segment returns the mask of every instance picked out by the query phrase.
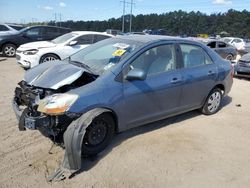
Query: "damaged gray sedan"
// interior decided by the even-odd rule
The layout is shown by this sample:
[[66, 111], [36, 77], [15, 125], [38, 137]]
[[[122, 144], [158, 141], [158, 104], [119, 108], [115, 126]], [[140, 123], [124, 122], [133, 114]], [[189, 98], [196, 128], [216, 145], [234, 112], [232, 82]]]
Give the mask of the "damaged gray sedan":
[[115, 133], [192, 110], [199, 109], [205, 114], [209, 115], [215, 113], [219, 110], [222, 97], [230, 91], [232, 84], [232, 69], [230, 63], [222, 59], [213, 51], [204, 45], [194, 41], [160, 36], [122, 36], [102, 41], [86, 48], [64, 60], [44, 63], [28, 71], [16, 89], [13, 103], [13, 107], [19, 122], [19, 130], [30, 129], [37, 130], [54, 141], [62, 144], [65, 148], [65, 155], [62, 167], [72, 170], [77, 170], [81, 168], [82, 156], [90, 156], [98, 154], [108, 145]]

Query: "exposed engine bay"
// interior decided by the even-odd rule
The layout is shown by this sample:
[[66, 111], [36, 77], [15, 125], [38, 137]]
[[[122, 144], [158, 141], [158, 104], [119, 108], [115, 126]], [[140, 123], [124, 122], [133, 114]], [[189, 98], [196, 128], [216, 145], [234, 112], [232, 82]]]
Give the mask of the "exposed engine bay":
[[66, 93], [66, 92], [75, 88], [80, 87], [89, 83], [95, 80], [97, 76], [87, 72], [83, 71], [82, 75], [74, 81], [72, 83], [64, 85], [57, 89], [45, 88], [30, 85], [24, 80], [18, 83], [19, 87], [15, 88], [14, 104], [20, 113], [19, 130], [26, 130], [26, 128], [31, 129], [37, 129], [45, 136], [50, 138], [54, 141], [58, 143], [63, 143], [63, 134], [71, 122], [80, 116], [82, 114], [75, 114], [67, 112], [63, 114], [57, 115], [49, 115], [38, 111], [38, 106], [40, 101], [45, 98], [57, 94]]

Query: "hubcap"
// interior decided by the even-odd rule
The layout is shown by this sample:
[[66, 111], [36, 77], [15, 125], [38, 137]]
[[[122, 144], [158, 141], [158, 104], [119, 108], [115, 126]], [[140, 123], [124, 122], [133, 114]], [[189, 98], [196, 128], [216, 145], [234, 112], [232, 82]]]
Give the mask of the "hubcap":
[[10, 46], [6, 46], [4, 49], [4, 53], [8, 56], [14, 56], [16, 51], [14, 47]]
[[87, 144], [94, 146], [95, 146], [103, 142], [107, 134], [107, 127], [106, 122], [105, 122], [102, 120], [97, 120], [99, 121], [94, 121], [92, 124], [92, 126], [87, 137]]
[[220, 106], [221, 96], [219, 92], [217, 92], [219, 91], [215, 92], [209, 97], [208, 104], [208, 110], [212, 113], [216, 111], [219, 107]]
[[233, 56], [232, 58], [232, 55], [229, 55], [225, 58], [228, 60], [232, 60]]
[[46, 56], [48, 57], [44, 58], [43, 62], [52, 61], [56, 60], [58, 58], [56, 58], [52, 56]]

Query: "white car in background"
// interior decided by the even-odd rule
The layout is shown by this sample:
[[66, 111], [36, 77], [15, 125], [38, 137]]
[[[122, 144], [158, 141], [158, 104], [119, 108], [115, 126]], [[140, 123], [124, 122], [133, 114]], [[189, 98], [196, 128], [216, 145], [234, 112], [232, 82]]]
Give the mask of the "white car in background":
[[229, 37], [223, 37], [225, 38], [221, 38], [221, 40], [227, 43], [232, 45], [238, 50], [244, 50], [246, 45], [246, 44], [243, 39], [239, 38]]
[[64, 59], [82, 49], [92, 44], [97, 42], [114, 36], [98, 32], [88, 31], [73, 31], [75, 32], [68, 33], [58, 37], [51, 41], [45, 41], [33, 42], [22, 45], [17, 49], [16, 54], [17, 63], [19, 63], [22, 67], [26, 69], [31, 68], [44, 62], [56, 60], [60, 60]]

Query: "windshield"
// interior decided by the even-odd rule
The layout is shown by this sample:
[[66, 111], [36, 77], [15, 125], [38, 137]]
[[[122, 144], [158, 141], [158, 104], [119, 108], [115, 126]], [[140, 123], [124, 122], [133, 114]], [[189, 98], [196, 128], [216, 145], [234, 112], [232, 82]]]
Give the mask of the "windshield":
[[17, 32], [21, 33], [25, 31], [31, 27], [26, 27], [22, 29]]
[[70, 62], [73, 63], [79, 63], [79, 64], [89, 68], [91, 71], [96, 73], [99, 75], [103, 73], [113, 67], [118, 63], [125, 57], [141, 45], [142, 43], [139, 42], [126, 39], [112, 38], [111, 39], [107, 39], [94, 44], [90, 46], [85, 48], [69, 57]]
[[53, 40], [52, 41], [53, 43], [58, 44], [63, 43], [76, 36], [78, 35], [75, 33], [68, 33], [66, 34], [65, 34], [56, 38]]

